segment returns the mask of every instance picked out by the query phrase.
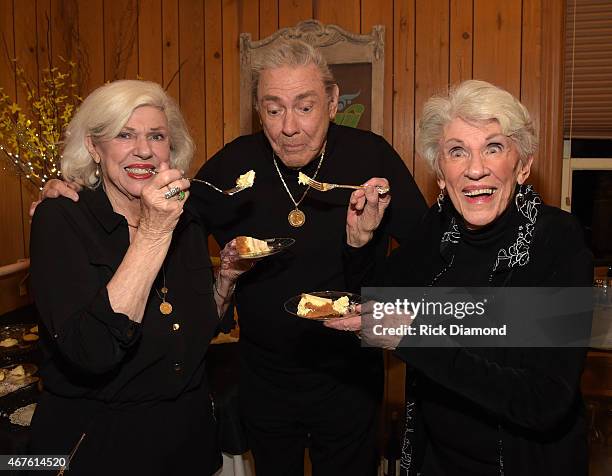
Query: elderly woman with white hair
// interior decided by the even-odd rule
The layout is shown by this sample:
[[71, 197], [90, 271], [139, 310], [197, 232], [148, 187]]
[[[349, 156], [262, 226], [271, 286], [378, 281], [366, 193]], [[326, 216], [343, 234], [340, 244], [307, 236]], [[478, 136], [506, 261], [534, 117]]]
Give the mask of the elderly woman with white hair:
[[[544, 205], [531, 186], [526, 185], [537, 144], [531, 119], [525, 107], [507, 91], [482, 81], [470, 80], [453, 87], [446, 95], [432, 97], [424, 106], [417, 140], [418, 150], [434, 169], [440, 189], [438, 200], [424, 217], [411, 242], [402, 244], [389, 258], [384, 269], [375, 269], [367, 245], [387, 206], [371, 189], [352, 194], [347, 219], [346, 271], [354, 285], [379, 284], [396, 286], [485, 287], [563, 287], [590, 286], [592, 281], [592, 257], [583, 240], [582, 231], [576, 220], [562, 210]], [[584, 348], [494, 348], [453, 346], [429, 349], [416, 347], [419, 338], [399, 335], [378, 336], [368, 331], [364, 317], [362, 336], [366, 343], [395, 350], [411, 369], [407, 383], [407, 429], [400, 466], [410, 475], [438, 476], [513, 475], [586, 475], [588, 470], [587, 443], [579, 383], [586, 352]], [[325, 324], [340, 330], [362, 329], [361, 316]], [[411, 324], [408, 316], [389, 316], [394, 325]], [[386, 180], [377, 178], [369, 182], [385, 184]]]
[[42, 202], [33, 218], [31, 241], [32, 280], [35, 302], [41, 316], [41, 333], [44, 355], [41, 371], [45, 386], [32, 421], [30, 454], [71, 455], [70, 475], [160, 475], [211, 474], [221, 465], [212, 406], [204, 371], [204, 359], [208, 343], [216, 332], [241, 270], [233, 242], [222, 251], [223, 265], [215, 280], [207, 250], [207, 234], [200, 218], [188, 201], [190, 182], [183, 177], [195, 149], [179, 109], [158, 84], [150, 82], [127, 80], [106, 84], [88, 95], [69, 125], [61, 164], [63, 176], [81, 186], [78, 203], [65, 198]]

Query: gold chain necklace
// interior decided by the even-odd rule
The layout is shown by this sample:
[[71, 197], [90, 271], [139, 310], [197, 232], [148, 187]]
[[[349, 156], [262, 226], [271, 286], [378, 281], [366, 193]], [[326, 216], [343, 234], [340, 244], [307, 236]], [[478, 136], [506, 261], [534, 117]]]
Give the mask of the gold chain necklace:
[[168, 289], [166, 286], [166, 282], [165, 271], [163, 264], [162, 266], [163, 284], [159, 292], [156, 287], [155, 290], [158, 296], [162, 301], [159, 306], [160, 312], [164, 315], [168, 315], [172, 313], [173, 309], [171, 303], [166, 300]]
[[[272, 153], [273, 161], [277, 172], [286, 191], [294, 205], [294, 209], [289, 212], [288, 219], [289, 224], [294, 227], [300, 227], [306, 222], [306, 217], [303, 211], [298, 208], [306, 196], [310, 188], [311, 187], [307, 187], [300, 199], [296, 202], [287, 185], [279, 169], [274, 151]], [[314, 174], [313, 179], [316, 179], [318, 173], [322, 164], [325, 154], [326, 143], [325, 142], [321, 153], [319, 163]]]

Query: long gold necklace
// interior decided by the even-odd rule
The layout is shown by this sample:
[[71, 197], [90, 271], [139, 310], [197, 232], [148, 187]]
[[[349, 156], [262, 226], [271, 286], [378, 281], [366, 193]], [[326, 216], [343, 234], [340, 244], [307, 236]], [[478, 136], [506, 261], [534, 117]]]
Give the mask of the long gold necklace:
[[173, 309], [172, 305], [166, 299], [168, 292], [168, 288], [166, 287], [166, 283], [165, 270], [163, 264], [162, 266], [163, 285], [160, 290], [155, 289], [158, 296], [162, 301], [159, 306], [160, 312], [164, 315], [168, 315], [172, 313]]
[[[272, 153], [273, 161], [277, 172], [286, 191], [294, 205], [294, 209], [289, 212], [288, 219], [289, 224], [294, 227], [300, 227], [305, 223], [306, 219], [304, 212], [299, 209], [299, 206], [307, 195], [310, 187], [307, 187], [300, 199], [296, 202], [287, 185], [279, 169], [274, 151]], [[325, 155], [326, 142], [323, 147], [318, 165], [314, 174], [313, 179], [316, 179]]]

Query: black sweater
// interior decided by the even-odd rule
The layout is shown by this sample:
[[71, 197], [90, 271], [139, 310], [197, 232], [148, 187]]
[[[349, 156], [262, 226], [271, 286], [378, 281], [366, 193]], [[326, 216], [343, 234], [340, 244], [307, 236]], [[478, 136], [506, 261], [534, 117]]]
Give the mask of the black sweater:
[[[315, 375], [322, 373], [331, 374], [356, 371], [355, 379], [366, 380], [359, 376], [359, 359], [367, 359], [355, 337], [288, 314], [283, 307], [287, 299], [304, 292], [323, 290], [346, 290], [342, 254], [345, 238], [346, 211], [351, 190], [336, 190], [326, 193], [310, 189], [299, 208], [306, 214], [306, 223], [300, 228], [291, 227], [286, 217], [294, 206], [282, 184], [272, 160], [272, 149], [262, 132], [241, 137], [228, 144], [204, 165], [198, 176], [222, 188], [231, 187], [238, 176], [252, 168], [257, 174], [252, 188], [229, 198], [197, 183], [192, 185], [191, 196], [207, 226], [221, 246], [238, 235], [249, 235], [257, 238], [290, 237], [296, 240], [294, 245], [284, 252], [261, 260], [253, 269], [241, 277], [236, 290], [236, 302], [241, 328], [240, 348], [249, 369], [261, 376], [274, 372], [275, 378], [269, 379], [278, 391], [296, 392], [316, 388], [319, 382]], [[375, 238], [376, 255], [383, 260], [387, 250], [389, 235], [401, 242], [408, 238], [426, 210], [424, 201], [409, 172], [399, 156], [383, 138], [371, 133], [331, 124], [328, 133], [326, 151], [317, 179], [337, 183], [360, 184], [374, 176], [389, 177], [393, 198], [389, 213]], [[298, 171], [289, 169], [276, 159], [286, 184], [297, 202], [307, 188], [297, 183]], [[301, 170], [308, 175], [313, 176], [319, 162], [315, 159]]]
[[[419, 422], [413, 440], [411, 475], [421, 471], [424, 476], [453, 475], [499, 475], [501, 468], [506, 476], [547, 475], [579, 476], [587, 473], [588, 462], [585, 430], [579, 386], [586, 350], [582, 348], [433, 348], [427, 349], [410, 346], [406, 336], [395, 353], [408, 364], [412, 372], [407, 381], [407, 397], [415, 400], [414, 421]], [[516, 211], [513, 202], [508, 211], [488, 229], [473, 233], [459, 226], [461, 238], [453, 251], [453, 264], [436, 279], [437, 274], [448, 266], [450, 257], [441, 247], [441, 237], [447, 229], [449, 215], [455, 213], [453, 209], [441, 215], [434, 206], [423, 220], [420, 233], [393, 253], [383, 268], [368, 262], [367, 250], [346, 250], [347, 273], [354, 281], [401, 286], [426, 286], [435, 281], [435, 286], [487, 286], [498, 250], [507, 244], [509, 235], [516, 235]], [[533, 237], [528, 265], [511, 268], [500, 267], [493, 275], [490, 286], [590, 286], [592, 282], [592, 257], [584, 243], [580, 226], [570, 215], [551, 207], [541, 206]]]

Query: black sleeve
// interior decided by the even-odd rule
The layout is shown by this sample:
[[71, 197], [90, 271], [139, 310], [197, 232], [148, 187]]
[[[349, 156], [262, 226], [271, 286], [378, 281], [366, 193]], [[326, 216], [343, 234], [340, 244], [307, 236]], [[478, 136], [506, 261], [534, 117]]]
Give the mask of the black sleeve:
[[370, 286], [422, 286], [427, 284], [426, 272], [428, 257], [426, 250], [430, 249], [428, 241], [433, 238], [427, 231], [433, 220], [428, 219], [429, 214], [425, 212], [416, 223], [406, 226], [406, 234], [400, 246], [395, 248], [385, 258], [377, 255], [378, 250], [374, 240], [361, 248], [354, 248], [345, 243], [343, 251], [343, 263], [345, 278], [351, 289], [355, 292], [361, 287]]
[[401, 244], [414, 234], [420, 221], [427, 210], [426, 203], [410, 172], [397, 152], [380, 136], [380, 143], [383, 159], [383, 177], [388, 179], [391, 187], [391, 202], [386, 212], [381, 226], [384, 233], [394, 238]]
[[140, 325], [128, 319], [126, 315], [114, 312], [111, 307], [105, 283], [101, 283], [99, 269], [92, 264], [84, 242], [80, 237], [82, 230], [77, 230], [79, 219], [72, 215], [78, 205], [61, 199], [46, 201], [39, 206], [33, 219], [30, 250], [31, 256], [31, 273], [34, 298], [43, 324], [52, 340], [52, 344], [69, 364], [86, 373], [97, 374], [106, 373], [121, 363], [130, 348], [140, 339]]
[[[554, 428], [568, 412], [578, 392], [587, 349], [575, 348], [507, 349], [520, 357], [520, 364], [503, 366], [489, 360], [465, 348], [442, 348], [430, 349], [416, 348], [406, 337], [395, 352], [400, 358], [432, 380], [475, 403], [491, 414], [517, 425], [541, 432]], [[583, 243], [580, 231], [571, 224], [558, 232], [549, 233], [543, 247], [552, 250], [555, 259], [542, 286], [591, 286], [593, 273], [592, 255]], [[586, 322], [590, 323], [590, 316], [583, 316]]]
[[[191, 185], [190, 192], [190, 197], [207, 230], [211, 230], [214, 236], [214, 230], [218, 228], [223, 222], [225, 206], [222, 199], [227, 198], [207, 185], [196, 182]], [[204, 163], [197, 173], [195, 178], [207, 181], [222, 189], [231, 188], [236, 183], [227, 183], [227, 178], [228, 174], [223, 172], [222, 163], [223, 161], [224, 149], [220, 149], [214, 156]]]
[[[425, 201], [410, 172], [396, 151], [381, 137], [377, 136], [377, 147], [380, 152], [380, 158], [382, 165], [382, 177], [389, 180], [391, 191], [391, 202], [379, 227], [370, 243], [362, 248], [354, 248], [345, 244], [343, 251], [343, 261], [345, 278], [349, 289], [355, 292], [362, 286], [370, 286], [390, 284], [397, 281], [397, 263], [405, 262], [404, 256], [413, 245], [415, 236], [422, 232], [421, 223], [427, 210]], [[390, 236], [399, 242], [402, 246], [387, 257], [387, 246], [381, 246], [381, 242], [385, 244]]]

